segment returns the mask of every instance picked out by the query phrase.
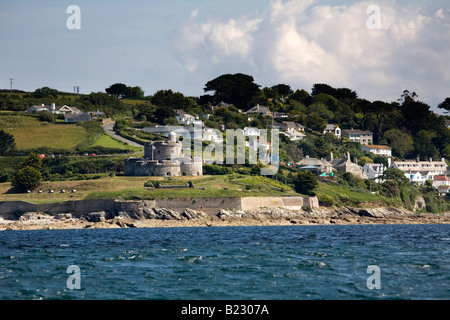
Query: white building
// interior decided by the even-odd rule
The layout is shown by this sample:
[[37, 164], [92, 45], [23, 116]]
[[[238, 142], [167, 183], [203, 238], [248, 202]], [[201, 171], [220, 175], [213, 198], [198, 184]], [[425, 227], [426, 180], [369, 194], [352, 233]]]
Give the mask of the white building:
[[28, 109], [28, 113], [33, 114], [37, 114], [44, 111], [48, 111], [54, 114], [80, 114], [83, 112], [82, 111], [75, 107], [70, 107], [66, 105], [62, 106], [58, 106], [57, 107], [55, 103], [53, 103], [49, 106], [44, 105], [46, 104], [39, 105], [41, 106], [35, 105], [34, 105]]
[[361, 146], [361, 152], [367, 152], [372, 153], [378, 156], [388, 157], [392, 157], [392, 150], [391, 148], [387, 146], [377, 145], [365, 145]]
[[386, 168], [385, 167], [383, 164], [368, 164], [364, 165], [363, 169], [367, 176], [369, 180], [372, 180], [378, 183], [384, 182], [380, 179], [378, 178], [383, 175]]
[[182, 110], [176, 110], [176, 114], [175, 116], [178, 121], [180, 125], [192, 125], [196, 119], [195, 117], [189, 114], [188, 114]]
[[447, 169], [447, 165], [444, 158], [442, 158], [441, 161], [434, 161], [431, 159], [428, 161], [421, 161], [418, 159], [414, 160], [396, 161], [392, 162], [390, 167], [395, 168], [401, 170], [410, 181], [419, 185], [424, 185], [427, 180], [434, 181], [434, 176], [439, 176], [446, 175]]
[[334, 124], [327, 124], [325, 129], [323, 133], [323, 134], [330, 133], [334, 134], [338, 139], [341, 139], [342, 133], [342, 132], [338, 125]]

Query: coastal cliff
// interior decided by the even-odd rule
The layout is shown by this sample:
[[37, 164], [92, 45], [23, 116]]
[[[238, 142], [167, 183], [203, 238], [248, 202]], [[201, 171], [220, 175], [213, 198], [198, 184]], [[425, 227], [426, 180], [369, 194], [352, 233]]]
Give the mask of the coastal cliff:
[[322, 208], [302, 210], [294, 210], [279, 208], [262, 208], [250, 210], [221, 209], [218, 214], [212, 215], [198, 210], [186, 209], [177, 211], [169, 208], [150, 208], [146, 202], [133, 202], [133, 206], [127, 206], [125, 210], [113, 213], [109, 213], [104, 211], [88, 213], [76, 218], [70, 213], [52, 215], [33, 212], [24, 213], [17, 217], [0, 218], [0, 230], [76, 229], [91, 228], [103, 229], [108, 228], [148, 228], [171, 227], [193, 227], [254, 226], [309, 225], [351, 225], [374, 224], [450, 224], [450, 213], [440, 215], [415, 213], [401, 208], [378, 207], [374, 208]]

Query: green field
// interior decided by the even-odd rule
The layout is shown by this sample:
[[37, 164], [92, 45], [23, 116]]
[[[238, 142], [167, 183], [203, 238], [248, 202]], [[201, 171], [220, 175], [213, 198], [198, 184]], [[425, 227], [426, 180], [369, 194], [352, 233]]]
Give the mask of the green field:
[[14, 136], [17, 150], [37, 150], [40, 148], [48, 148], [65, 151], [72, 154], [78, 147], [82, 146], [82, 148], [97, 147], [109, 148], [118, 150], [143, 151], [143, 148], [135, 147], [126, 144], [116, 140], [105, 134], [102, 134], [102, 130], [97, 124], [97, 127], [91, 126], [87, 126], [84, 124], [74, 124], [58, 123], [54, 124], [46, 122], [41, 122], [37, 117], [26, 115], [20, 115], [3, 112], [0, 116], [0, 129], [4, 130]]
[[83, 127], [73, 124], [53, 124], [45, 122], [40, 122], [37, 118], [33, 117], [12, 115], [0, 116], [0, 128], [13, 135], [15, 140], [16, 146], [18, 150], [34, 149], [44, 147], [48, 147], [57, 149], [73, 150], [79, 143], [87, 138], [88, 134]]
[[[29, 194], [12, 194], [8, 192], [11, 187], [10, 183], [0, 183], [0, 201], [13, 201], [18, 200], [36, 203], [48, 203], [75, 200], [92, 199], [116, 199], [120, 197], [126, 200], [148, 200], [160, 198], [208, 197], [279, 196], [297, 195], [290, 187], [280, 184], [274, 180], [262, 177], [253, 177], [237, 174], [233, 174], [225, 176], [184, 177], [168, 180], [162, 178], [136, 177], [106, 177], [96, 180], [43, 182], [39, 188], [45, 192], [40, 194], [36, 192]], [[164, 185], [187, 185], [190, 180], [196, 188], [186, 189], [153, 189], [144, 186], [150, 181], [156, 181]], [[55, 190], [54, 194], [46, 193], [50, 189]], [[66, 190], [68, 193], [59, 193], [60, 190]], [[75, 193], [69, 193], [74, 189], [78, 191]]]

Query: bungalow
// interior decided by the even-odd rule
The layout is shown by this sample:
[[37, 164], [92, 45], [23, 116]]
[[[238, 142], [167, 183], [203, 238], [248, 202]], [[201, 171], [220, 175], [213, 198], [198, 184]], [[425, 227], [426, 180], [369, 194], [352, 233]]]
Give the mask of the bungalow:
[[334, 134], [338, 139], [340, 139], [342, 135], [342, 134], [341, 130], [337, 124], [327, 124], [325, 129], [323, 133], [323, 134], [330, 133]]
[[392, 155], [392, 150], [390, 147], [381, 145], [365, 145], [361, 146], [361, 152], [367, 152], [372, 153], [378, 156], [389, 157], [393, 156]]
[[175, 116], [178, 121], [180, 124], [181, 125], [191, 125], [194, 123], [195, 119], [195, 117], [189, 114], [182, 110], [176, 110], [176, 114]]
[[47, 106], [43, 104], [39, 106], [35, 105], [34, 105], [28, 109], [28, 113], [32, 114], [36, 114], [45, 111], [49, 111], [54, 114], [80, 114], [83, 112], [82, 111], [75, 107], [70, 107], [66, 105], [62, 106], [56, 106], [54, 102], [49, 106]]
[[352, 130], [342, 130], [342, 137], [348, 139], [352, 142], [357, 142], [365, 145], [374, 143], [373, 142], [373, 133], [369, 131], [350, 129]]
[[299, 170], [306, 170], [310, 171], [319, 175], [323, 173], [331, 173], [332, 171], [332, 166], [327, 160], [323, 159], [311, 158], [307, 155], [306, 157], [296, 164], [296, 165]]
[[420, 161], [419, 159], [413, 160], [395, 161], [390, 164], [390, 167], [398, 169], [402, 171], [408, 179], [412, 182], [420, 185], [424, 185], [427, 179], [433, 181], [435, 176], [439, 176], [446, 175], [447, 169], [447, 165], [444, 158], [439, 161], [434, 161], [430, 157], [429, 161]]

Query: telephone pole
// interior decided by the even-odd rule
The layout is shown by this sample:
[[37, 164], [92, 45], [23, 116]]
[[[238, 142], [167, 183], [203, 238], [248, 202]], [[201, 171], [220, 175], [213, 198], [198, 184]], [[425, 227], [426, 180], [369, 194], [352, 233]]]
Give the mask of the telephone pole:
[[8, 79], [10, 80], [10, 91], [12, 94], [13, 83], [14, 79], [12, 78]]

